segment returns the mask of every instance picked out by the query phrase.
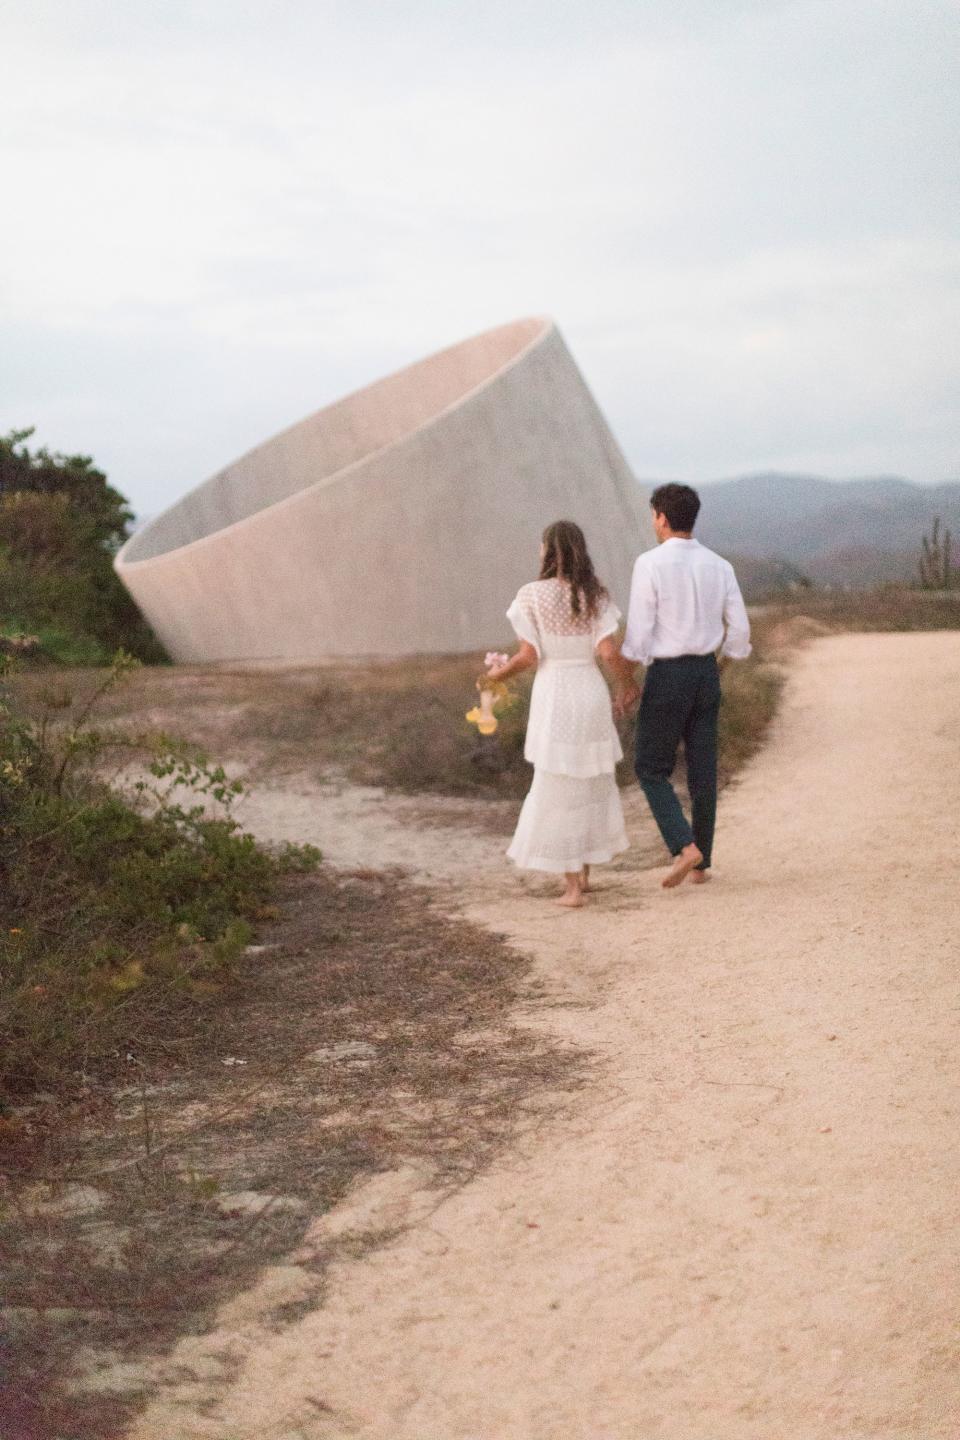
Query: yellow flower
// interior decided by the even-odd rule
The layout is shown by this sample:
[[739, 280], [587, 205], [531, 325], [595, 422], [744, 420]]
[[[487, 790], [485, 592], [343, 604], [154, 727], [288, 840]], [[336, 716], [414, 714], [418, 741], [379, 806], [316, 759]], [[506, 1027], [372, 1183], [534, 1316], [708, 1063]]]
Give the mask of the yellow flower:
[[492, 735], [498, 729], [498, 722], [495, 716], [491, 714], [485, 714], [480, 707], [473, 707], [465, 716], [468, 722], [476, 724], [481, 735]]

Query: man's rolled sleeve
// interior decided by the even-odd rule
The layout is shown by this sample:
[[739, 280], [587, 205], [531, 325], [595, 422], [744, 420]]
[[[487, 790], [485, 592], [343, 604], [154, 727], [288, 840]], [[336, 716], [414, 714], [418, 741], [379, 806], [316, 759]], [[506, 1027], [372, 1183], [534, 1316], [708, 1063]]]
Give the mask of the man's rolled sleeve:
[[656, 621], [657, 597], [653, 574], [645, 556], [641, 555], [634, 564], [626, 630], [621, 652], [626, 658], [648, 666], [652, 657], [653, 634]]
[[748, 658], [752, 651], [750, 636], [750, 623], [740, 589], [732, 567], [728, 567], [724, 611], [725, 639], [722, 647], [721, 654], [735, 660]]

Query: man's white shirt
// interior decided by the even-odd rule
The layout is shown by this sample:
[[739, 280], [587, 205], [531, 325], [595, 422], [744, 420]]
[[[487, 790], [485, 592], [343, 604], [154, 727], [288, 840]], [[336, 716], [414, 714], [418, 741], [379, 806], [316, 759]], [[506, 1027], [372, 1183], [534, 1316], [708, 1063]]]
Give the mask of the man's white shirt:
[[648, 666], [652, 660], [715, 653], [722, 647], [722, 654], [741, 660], [751, 653], [749, 620], [734, 571], [730, 563], [693, 539], [673, 538], [639, 556], [634, 567], [623, 655]]

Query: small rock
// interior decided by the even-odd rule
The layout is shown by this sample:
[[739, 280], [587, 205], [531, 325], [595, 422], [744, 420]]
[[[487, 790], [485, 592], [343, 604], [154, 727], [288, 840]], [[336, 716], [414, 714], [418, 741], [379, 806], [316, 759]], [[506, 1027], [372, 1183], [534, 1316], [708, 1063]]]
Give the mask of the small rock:
[[269, 1207], [271, 1211], [303, 1211], [306, 1207], [302, 1200], [294, 1196], [278, 1196], [263, 1192], [249, 1191], [240, 1191], [220, 1194], [215, 1197], [214, 1203], [229, 1215], [254, 1215]]
[[22, 1197], [25, 1209], [28, 1213], [52, 1216], [79, 1216], [100, 1210], [106, 1204], [108, 1197], [105, 1192], [88, 1185], [71, 1183], [62, 1186], [43, 1183], [34, 1187]]
[[351, 1042], [347, 1041], [328, 1046], [320, 1046], [306, 1057], [312, 1062], [336, 1061], [357, 1061], [370, 1059], [376, 1056], [376, 1047], [366, 1042], [355, 1041]]

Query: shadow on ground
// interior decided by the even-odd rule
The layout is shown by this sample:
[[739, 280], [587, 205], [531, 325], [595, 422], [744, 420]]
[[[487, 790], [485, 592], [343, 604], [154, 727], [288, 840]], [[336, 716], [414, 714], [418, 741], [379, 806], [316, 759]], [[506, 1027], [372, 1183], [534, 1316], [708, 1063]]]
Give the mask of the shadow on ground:
[[[578, 1085], [586, 1060], [516, 1018], [545, 1006], [528, 961], [495, 935], [437, 913], [427, 892], [394, 875], [324, 871], [288, 879], [277, 911], [224, 988], [212, 993], [184, 1033], [151, 1038], [125, 1058], [131, 1081], [120, 1086], [84, 1079], [71, 1099], [38, 1096], [25, 1111], [26, 1138], [7, 1151], [0, 1260], [5, 1277], [4, 1398], [0, 1400], [0, 1435], [18, 1440], [116, 1436], [152, 1391], [176, 1339], [208, 1328], [220, 1303], [253, 1283], [259, 1271], [295, 1250], [308, 1224], [336, 1204], [362, 1176], [415, 1162], [441, 1194], [479, 1173], [519, 1125]], [[309, 1284], [300, 1306], [321, 1304], [324, 1272], [330, 1261], [388, 1238], [377, 1232], [324, 1247], [305, 1268]], [[278, 1326], [291, 1317], [282, 1305], [273, 1318]]]

